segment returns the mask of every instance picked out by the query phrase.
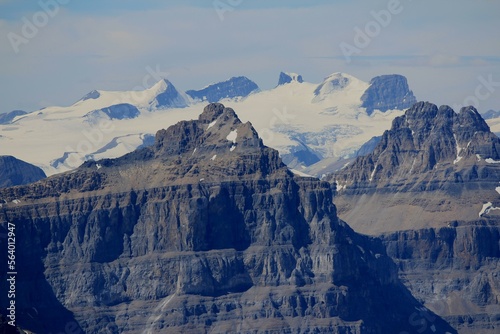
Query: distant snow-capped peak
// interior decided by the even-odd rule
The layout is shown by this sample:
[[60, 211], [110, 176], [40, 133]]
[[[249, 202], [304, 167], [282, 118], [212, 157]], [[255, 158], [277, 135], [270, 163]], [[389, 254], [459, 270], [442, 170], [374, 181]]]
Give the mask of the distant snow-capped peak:
[[[344, 96], [349, 95], [348, 103], [360, 103], [360, 98], [365, 90], [369, 87], [369, 84], [351, 75], [339, 72], [335, 72], [325, 78], [323, 82], [318, 85], [314, 92], [315, 97], [312, 102], [317, 103], [333, 97], [339, 102], [341, 102], [336, 93], [340, 92], [344, 92]], [[351, 101], [353, 96], [356, 100]]]
[[183, 94], [179, 93], [171, 82], [166, 79], [162, 79], [151, 87], [143, 90], [117, 91], [94, 90], [87, 94], [72, 106], [79, 107], [89, 110], [95, 110], [105, 108], [119, 104], [130, 104], [142, 108], [152, 109], [155, 108], [180, 108], [188, 106], [188, 98]]

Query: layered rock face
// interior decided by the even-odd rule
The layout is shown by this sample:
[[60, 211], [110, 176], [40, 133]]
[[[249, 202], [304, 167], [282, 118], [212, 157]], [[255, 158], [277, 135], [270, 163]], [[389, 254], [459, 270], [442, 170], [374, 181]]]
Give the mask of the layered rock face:
[[500, 276], [499, 272], [500, 264], [500, 251], [499, 247], [500, 229], [496, 226], [489, 226], [483, 222], [470, 222], [458, 225], [452, 224], [448, 227], [403, 231], [388, 233], [381, 236], [388, 252], [398, 265], [401, 278], [412, 292], [414, 296], [437, 314], [443, 317], [461, 333], [476, 333], [491, 334], [498, 333], [500, 322]]
[[463, 333], [493, 333], [498, 330], [500, 323], [500, 280], [498, 269], [500, 265], [499, 218], [496, 208], [500, 206], [500, 141], [473, 107], [463, 108], [458, 114], [446, 106], [438, 107], [432, 104], [420, 102], [406, 111], [405, 115], [394, 120], [392, 128], [385, 132], [373, 153], [360, 157], [333, 176], [338, 190], [334, 200], [341, 218], [347, 220], [355, 230], [374, 235], [382, 234], [389, 255], [395, 259], [400, 268], [401, 277], [414, 295], [437, 313], [448, 320]]
[[409, 87], [407, 80], [404, 76], [395, 74], [391, 75], [383, 75], [375, 77], [370, 81], [370, 85], [361, 98], [362, 103], [362, 107], [366, 108], [367, 113], [370, 114], [375, 110], [379, 110], [384, 112], [391, 109], [398, 109], [402, 110], [410, 107], [417, 101]]
[[19, 295], [16, 300], [19, 324], [38, 333], [65, 331], [65, 327], [73, 326], [77, 332], [94, 333], [256, 333], [306, 333], [456, 333], [451, 327], [416, 301], [398, 280], [395, 265], [386, 254], [379, 240], [357, 234], [337, 217], [330, 184], [314, 179], [294, 176], [282, 163], [276, 151], [264, 146], [250, 123], [240, 123], [233, 110], [218, 104], [210, 104], [196, 121], [183, 122], [157, 133], [155, 144], [117, 159], [86, 163], [75, 171], [54, 176], [31, 185], [0, 190], [0, 198], [10, 202], [0, 210], [0, 221], [16, 224]]
[[38, 167], [16, 158], [11, 156], [0, 156], [0, 188], [28, 184], [37, 181], [46, 177], [45, 173]]

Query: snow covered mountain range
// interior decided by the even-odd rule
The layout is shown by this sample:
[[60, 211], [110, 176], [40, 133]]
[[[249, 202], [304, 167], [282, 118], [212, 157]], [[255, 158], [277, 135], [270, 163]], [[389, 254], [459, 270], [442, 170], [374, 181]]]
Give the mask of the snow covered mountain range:
[[165, 128], [182, 120], [197, 119], [201, 105], [217, 101], [238, 109], [242, 120], [251, 122], [263, 139], [265, 144], [278, 150], [284, 161], [289, 167], [299, 171], [307, 171], [312, 165], [316, 175], [321, 175], [332, 163], [355, 156], [358, 149], [366, 142], [390, 128], [392, 120], [416, 101], [404, 77], [399, 75], [387, 75], [374, 78], [368, 83], [347, 74], [338, 72], [330, 75], [318, 84], [303, 81], [302, 76], [294, 73], [280, 73], [278, 84], [274, 89], [261, 91], [255, 83], [244, 77], [234, 77], [224, 82], [207, 86], [203, 89], [180, 92], [165, 78], [152, 87], [141, 91], [92, 91], [74, 104], [66, 107], [49, 107], [33, 112], [16, 116], [8, 123], [0, 125], [0, 155], [12, 155], [38, 166], [48, 175], [73, 169], [85, 161], [117, 157], [132, 151], [138, 147], [151, 144], [155, 132], [160, 128]]

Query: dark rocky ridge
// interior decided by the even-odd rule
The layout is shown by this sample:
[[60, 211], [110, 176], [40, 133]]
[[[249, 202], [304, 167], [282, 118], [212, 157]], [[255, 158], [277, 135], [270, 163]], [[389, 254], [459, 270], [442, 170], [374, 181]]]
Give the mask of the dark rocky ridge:
[[[21, 203], [5, 205], [0, 212], [0, 221], [15, 223], [18, 241], [17, 254], [18, 264], [18, 323], [40, 333], [63, 330], [65, 325], [76, 323], [87, 333], [189, 332], [194, 333], [256, 332], [379, 333], [410, 333], [455, 332], [447, 324], [424, 309], [398, 281], [395, 266], [385, 254], [381, 241], [354, 233], [346, 224], [337, 218], [330, 185], [317, 179], [296, 177], [282, 163], [276, 151], [264, 146], [250, 123], [240, 123], [233, 110], [218, 104], [210, 104], [196, 121], [182, 122], [157, 133], [155, 144], [117, 159], [86, 163], [75, 171], [54, 176], [31, 185], [0, 190], [0, 198], [9, 201], [17, 198]], [[425, 316], [433, 319], [415, 324], [412, 320], [423, 320]], [[0, 283], [3, 291], [5, 280], [3, 276]]]
[[212, 102], [211, 103], [220, 101], [226, 98], [245, 97], [259, 89], [259, 87], [251, 80], [243, 76], [233, 77], [228, 80], [218, 83], [210, 85], [200, 90], [189, 90], [185, 93], [194, 99], [202, 101]]
[[99, 117], [100, 114], [104, 114], [111, 119], [129, 119], [134, 118], [140, 115], [138, 108], [130, 104], [125, 103], [121, 103], [104, 108], [92, 111], [88, 113], [84, 116], [89, 120], [93, 120], [95, 118]]
[[394, 74], [392, 75], [383, 75], [375, 77], [370, 81], [370, 85], [361, 98], [362, 103], [362, 107], [366, 108], [367, 113], [370, 114], [375, 110], [380, 110], [384, 112], [391, 109], [398, 109], [402, 110], [410, 107], [417, 101], [413, 93], [409, 88], [407, 80], [404, 76]]
[[45, 173], [38, 167], [16, 158], [11, 156], [0, 156], [0, 188], [10, 187], [19, 185], [23, 185], [35, 182], [42, 179], [46, 177]]

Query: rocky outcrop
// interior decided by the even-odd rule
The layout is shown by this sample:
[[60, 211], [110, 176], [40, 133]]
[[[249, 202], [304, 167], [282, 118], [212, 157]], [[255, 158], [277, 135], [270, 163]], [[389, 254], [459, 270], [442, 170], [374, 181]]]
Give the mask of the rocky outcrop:
[[0, 156], [0, 188], [10, 187], [19, 185], [23, 185], [35, 182], [46, 177], [45, 173], [38, 167], [16, 158], [11, 156]]
[[278, 83], [277, 87], [283, 85], [293, 82], [303, 83], [303, 79], [301, 75], [294, 73], [290, 73], [280, 72]]
[[404, 76], [394, 74], [392, 75], [383, 75], [375, 77], [370, 81], [370, 85], [361, 98], [362, 104], [368, 114], [372, 114], [374, 110], [379, 110], [384, 112], [388, 110], [395, 109], [403, 110], [410, 107], [417, 101], [413, 93], [409, 88], [407, 80]]
[[107, 116], [110, 119], [118, 119], [120, 120], [125, 119], [129, 119], [134, 118], [140, 115], [138, 108], [130, 104], [122, 103], [123, 104], [118, 104], [105, 108], [97, 110], [92, 111], [83, 116], [90, 121], [98, 119], [103, 115]]
[[[54, 176], [31, 185], [0, 190], [0, 198], [10, 202], [0, 210], [0, 221], [13, 223], [16, 227], [19, 295], [16, 299], [19, 325], [36, 332], [62, 331], [69, 324], [86, 333], [166, 333], [287, 332], [346, 333], [456, 333], [444, 321], [420, 305], [399, 282], [394, 264], [387, 256], [380, 240], [357, 234], [346, 224], [337, 218], [330, 185], [315, 179], [294, 176], [281, 161], [276, 151], [264, 146], [250, 123], [240, 123], [233, 110], [218, 104], [210, 104], [196, 121], [181, 122], [157, 133], [154, 145], [140, 149], [118, 159], [89, 162], [72, 172]], [[3, 291], [6, 280], [2, 275], [0, 282]]]
[[91, 99], [98, 99], [101, 95], [101, 93], [100, 92], [96, 90], [92, 90], [92, 91], [88, 93], [78, 101], [83, 101]]
[[27, 114], [27, 112], [20, 110], [16, 110], [9, 112], [0, 114], [0, 124], [10, 124], [15, 117], [20, 116]]
[[228, 98], [245, 97], [259, 89], [259, 87], [253, 81], [243, 76], [238, 77], [233, 77], [228, 80], [218, 83], [210, 85], [200, 90], [190, 90], [186, 91], [186, 94], [197, 100], [209, 102], [217, 102], [223, 99]]

